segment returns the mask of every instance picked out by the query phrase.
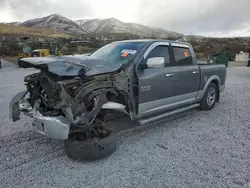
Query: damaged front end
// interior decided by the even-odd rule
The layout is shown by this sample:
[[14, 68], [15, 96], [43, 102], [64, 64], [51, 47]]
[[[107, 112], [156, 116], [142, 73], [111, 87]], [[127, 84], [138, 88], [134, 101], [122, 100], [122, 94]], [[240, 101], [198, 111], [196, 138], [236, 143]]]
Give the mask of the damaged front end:
[[[94, 129], [95, 120], [103, 121], [106, 111], [110, 110], [120, 112], [124, 114], [130, 115], [131, 98], [129, 92], [129, 81], [128, 77], [124, 72], [120, 71], [86, 76], [86, 71], [79, 70], [85, 74], [81, 74], [66, 76], [56, 74], [47, 70], [41, 69], [41, 72], [30, 75], [25, 77], [24, 80], [27, 90], [19, 93], [13, 98], [10, 104], [10, 118], [15, 122], [19, 120], [21, 113], [32, 118], [32, 122], [33, 126], [36, 131], [53, 139], [68, 139], [70, 132], [86, 130], [87, 129]], [[71, 67], [76, 65], [71, 65], [70, 69], [77, 69]]]

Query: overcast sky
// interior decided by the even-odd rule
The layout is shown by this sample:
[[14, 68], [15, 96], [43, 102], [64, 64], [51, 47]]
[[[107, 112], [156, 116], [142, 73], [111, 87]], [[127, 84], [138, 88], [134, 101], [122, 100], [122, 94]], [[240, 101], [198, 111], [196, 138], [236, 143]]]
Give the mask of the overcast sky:
[[250, 0], [168, 0], [0, 0], [0, 22], [24, 21], [30, 19], [46, 16], [50, 14], [57, 13], [71, 19], [92, 18], [103, 18], [114, 17], [125, 22], [132, 22], [144, 24], [150, 26], [160, 27], [165, 29], [187, 34], [191, 34], [211, 36], [250, 36]]

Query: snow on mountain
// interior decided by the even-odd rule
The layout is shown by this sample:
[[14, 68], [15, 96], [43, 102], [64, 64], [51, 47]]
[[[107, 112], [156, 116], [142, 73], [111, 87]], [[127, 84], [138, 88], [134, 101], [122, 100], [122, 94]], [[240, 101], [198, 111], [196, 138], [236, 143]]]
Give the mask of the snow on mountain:
[[53, 14], [45, 17], [28, 20], [22, 23], [16, 22], [8, 23], [11, 25], [19, 25], [27, 27], [31, 27], [43, 29], [49, 29], [61, 32], [73, 34], [85, 34], [89, 33], [106, 34], [118, 33], [123, 34], [121, 33], [131, 34], [144, 37], [151, 37], [162, 38], [175, 37], [179, 38], [185, 36], [182, 34], [170, 31], [160, 28], [149, 27], [141, 24], [131, 23], [126, 23], [119, 20], [115, 18], [101, 19], [85, 19], [74, 21], [57, 14]]
[[128, 33], [140, 36], [149, 37], [153, 36], [154, 37], [161, 38], [174, 37], [182, 37], [183, 35], [179, 33], [174, 32], [165, 30], [160, 28], [156, 28], [145, 26], [140, 24], [132, 23], [125, 23], [115, 18], [110, 18], [106, 19], [91, 19], [89, 20], [85, 19], [81, 20], [77, 20], [76, 23], [84, 29], [91, 33]]
[[59, 32], [62, 32], [74, 34], [85, 34], [88, 32], [85, 30], [76, 23], [73, 21], [67, 18], [57, 14], [53, 14], [45, 17], [39, 18], [38, 18], [26, 21], [20, 25], [27, 27], [32, 27], [44, 29], [52, 29]]
[[86, 19], [81, 19], [83, 20], [78, 20], [74, 22], [76, 23], [81, 27], [85, 29], [89, 32], [91, 33], [95, 31], [99, 26], [99, 21], [100, 23], [101, 19], [90, 19], [92, 20]]

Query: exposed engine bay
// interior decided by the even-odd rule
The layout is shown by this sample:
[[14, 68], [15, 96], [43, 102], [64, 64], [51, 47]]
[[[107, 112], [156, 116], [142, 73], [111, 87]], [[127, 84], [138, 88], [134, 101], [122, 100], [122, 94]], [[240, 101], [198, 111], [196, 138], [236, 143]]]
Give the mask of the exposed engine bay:
[[[130, 97], [127, 92], [128, 87], [124, 86], [124, 84], [128, 84], [126, 79], [120, 74], [106, 74], [89, 77], [61, 77], [48, 72], [41, 72], [30, 75], [24, 79], [29, 95], [27, 99], [32, 109], [36, 108], [44, 116], [57, 116], [64, 115], [73, 125], [89, 125], [96, 117], [101, 109], [112, 109], [111, 104], [113, 104], [114, 110], [119, 110], [128, 113], [128, 101]], [[39, 108], [35, 105], [39, 100]]]
[[[85, 132], [91, 130], [95, 127], [94, 133], [97, 130], [104, 130], [104, 119], [109, 115], [128, 115], [133, 121], [136, 117], [136, 103], [137, 97], [135, 97], [137, 88], [132, 75], [134, 72], [127, 69], [122, 65], [115, 63], [111, 63], [90, 57], [82, 56], [65, 56], [61, 57], [31, 58], [21, 59], [26, 63], [27, 67], [36, 68], [39, 72], [26, 76], [24, 80], [27, 90], [19, 93], [14, 97], [10, 103], [10, 118], [15, 122], [20, 120], [20, 115], [23, 114], [32, 118], [32, 124], [36, 131], [55, 139], [67, 139], [72, 130], [76, 131]], [[99, 124], [97, 128], [95, 124]]]

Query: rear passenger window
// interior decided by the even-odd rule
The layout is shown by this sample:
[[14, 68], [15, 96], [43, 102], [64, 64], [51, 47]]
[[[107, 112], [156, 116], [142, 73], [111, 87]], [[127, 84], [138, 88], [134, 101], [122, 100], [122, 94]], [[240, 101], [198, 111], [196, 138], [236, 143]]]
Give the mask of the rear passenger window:
[[170, 61], [169, 48], [168, 46], [161, 45], [156, 47], [149, 53], [149, 54], [146, 59], [146, 60], [150, 58], [157, 57], [163, 57], [165, 60], [165, 66], [166, 66], [170, 65]]
[[176, 61], [175, 66], [191, 65], [193, 65], [192, 57], [189, 49], [188, 48], [174, 47], [173, 46], [174, 56]]

